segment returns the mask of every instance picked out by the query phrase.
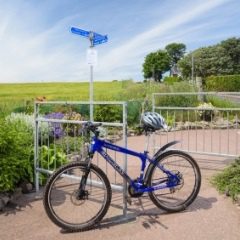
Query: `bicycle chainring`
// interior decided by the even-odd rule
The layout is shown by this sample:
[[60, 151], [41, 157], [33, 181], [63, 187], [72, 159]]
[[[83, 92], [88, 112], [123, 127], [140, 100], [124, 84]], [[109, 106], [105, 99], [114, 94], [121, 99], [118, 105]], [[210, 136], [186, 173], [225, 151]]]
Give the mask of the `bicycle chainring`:
[[[145, 193], [141, 192], [136, 192], [134, 188], [130, 185], [128, 187], [128, 192], [129, 194], [132, 198], [136, 198], [140, 197]], [[134, 182], [137, 182], [137, 180], [134, 180]]]

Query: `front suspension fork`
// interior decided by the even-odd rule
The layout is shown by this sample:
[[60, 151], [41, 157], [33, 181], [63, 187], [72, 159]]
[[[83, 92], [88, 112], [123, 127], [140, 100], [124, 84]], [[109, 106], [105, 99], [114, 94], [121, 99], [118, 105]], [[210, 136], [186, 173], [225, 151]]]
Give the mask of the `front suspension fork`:
[[85, 169], [80, 181], [78, 194], [78, 198], [81, 199], [88, 194], [87, 193], [85, 190], [85, 186], [86, 188], [87, 181], [90, 171], [91, 162], [91, 158], [89, 158]]

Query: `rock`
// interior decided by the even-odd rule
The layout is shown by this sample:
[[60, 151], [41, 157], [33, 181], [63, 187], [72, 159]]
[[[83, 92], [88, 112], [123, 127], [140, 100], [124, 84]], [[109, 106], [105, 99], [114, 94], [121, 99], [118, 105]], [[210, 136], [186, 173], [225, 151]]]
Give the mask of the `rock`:
[[128, 132], [128, 136], [134, 136], [135, 135], [135, 131], [133, 129], [129, 129]]
[[16, 188], [14, 192], [12, 197], [14, 201], [15, 200], [16, 200], [22, 196], [22, 188], [20, 187], [18, 188]]
[[3, 211], [5, 206], [6, 206], [11, 199], [11, 196], [9, 194], [5, 193], [1, 193], [0, 196], [0, 211]]
[[209, 122], [205, 121], [200, 121], [200, 124], [202, 128], [209, 128]]
[[20, 186], [22, 190], [22, 193], [26, 194], [31, 192], [33, 188], [33, 185], [31, 183], [27, 182], [23, 182]]
[[0, 211], [4, 211], [3, 210], [5, 206], [5, 205], [4, 201], [0, 198]]
[[229, 128], [233, 128], [234, 126], [234, 124], [230, 121], [222, 118], [218, 118], [215, 122], [215, 124], [216, 128], [225, 129]]
[[224, 191], [225, 195], [225, 196], [229, 197], [230, 195], [229, 189], [225, 189], [225, 193]]
[[236, 203], [239, 207], [240, 205], [240, 194], [238, 194], [236, 198]]

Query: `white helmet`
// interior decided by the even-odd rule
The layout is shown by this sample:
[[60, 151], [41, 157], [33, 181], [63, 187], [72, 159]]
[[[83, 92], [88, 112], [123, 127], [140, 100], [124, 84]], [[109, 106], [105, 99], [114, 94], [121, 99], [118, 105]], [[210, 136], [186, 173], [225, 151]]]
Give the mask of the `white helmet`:
[[156, 130], [158, 130], [162, 128], [165, 129], [167, 129], [167, 126], [163, 117], [159, 114], [155, 112], [146, 112], [142, 114], [141, 119], [141, 123], [142, 123], [144, 128], [148, 128], [155, 131]]

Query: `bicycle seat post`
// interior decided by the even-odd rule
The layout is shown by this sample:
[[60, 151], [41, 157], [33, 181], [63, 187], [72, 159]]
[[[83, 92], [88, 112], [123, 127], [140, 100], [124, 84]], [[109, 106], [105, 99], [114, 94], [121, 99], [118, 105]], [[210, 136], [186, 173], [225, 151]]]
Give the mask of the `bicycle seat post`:
[[150, 134], [151, 133], [146, 131], [145, 134], [146, 138], [145, 139], [145, 147], [144, 151], [147, 152], [148, 152], [149, 146]]

